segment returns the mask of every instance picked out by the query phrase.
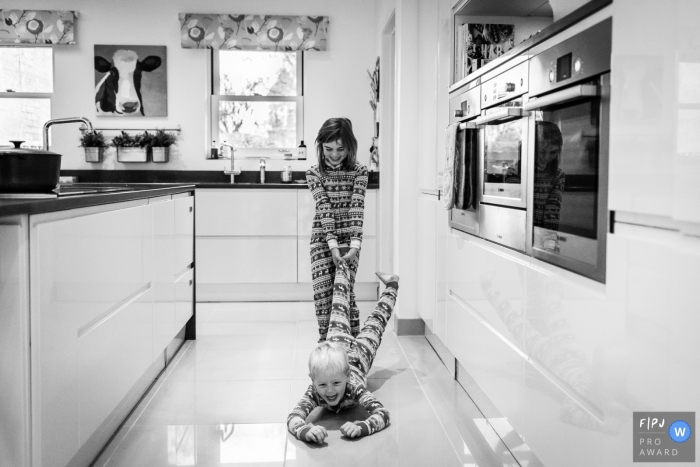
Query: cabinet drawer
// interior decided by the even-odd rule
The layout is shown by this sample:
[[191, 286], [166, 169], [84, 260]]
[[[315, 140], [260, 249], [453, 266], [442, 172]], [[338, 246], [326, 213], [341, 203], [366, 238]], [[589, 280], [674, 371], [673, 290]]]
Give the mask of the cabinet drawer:
[[297, 237], [197, 237], [197, 255], [198, 283], [226, 284], [237, 283], [288, 283], [297, 281]]
[[191, 265], [194, 260], [193, 253], [194, 244], [193, 240], [194, 230], [194, 197], [179, 198], [174, 200], [175, 210], [175, 265], [174, 274], [178, 274]]
[[[175, 283], [175, 324], [174, 329], [177, 332], [184, 326], [193, 314], [193, 276], [194, 270], [192, 269], [183, 274]], [[175, 333], [170, 338], [174, 337]]]
[[197, 189], [196, 194], [197, 224], [197, 236], [295, 236], [297, 231], [297, 198], [294, 194], [296, 190], [254, 189], [237, 190], [233, 189]]
[[[307, 189], [303, 190], [297, 190], [298, 194], [298, 236], [310, 237], [313, 218], [315, 211], [315, 204], [310, 191]], [[363, 236], [376, 236], [377, 194], [375, 190], [367, 190], [365, 197], [365, 205], [363, 225]]]

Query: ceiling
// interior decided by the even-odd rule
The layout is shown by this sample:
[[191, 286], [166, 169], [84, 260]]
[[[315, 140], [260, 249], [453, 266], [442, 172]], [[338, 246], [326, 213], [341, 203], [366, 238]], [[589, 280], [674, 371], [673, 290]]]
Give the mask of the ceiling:
[[553, 12], [548, 0], [470, 0], [458, 11], [458, 15], [484, 16], [519, 16], [524, 17], [528, 16], [545, 17], [553, 17]]

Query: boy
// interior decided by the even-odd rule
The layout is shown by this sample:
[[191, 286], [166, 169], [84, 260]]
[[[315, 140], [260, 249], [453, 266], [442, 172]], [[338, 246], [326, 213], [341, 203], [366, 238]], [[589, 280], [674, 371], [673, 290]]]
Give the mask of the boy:
[[301, 441], [323, 443], [328, 434], [324, 427], [305, 422], [306, 418], [315, 407], [320, 406], [335, 412], [361, 404], [370, 415], [365, 421], [346, 422], [340, 429], [341, 433], [350, 438], [370, 435], [386, 427], [389, 422], [389, 413], [375, 397], [366, 388], [367, 376], [377, 352], [384, 331], [392, 312], [396, 300], [399, 277], [395, 275], [375, 273], [386, 287], [373, 311], [366, 321], [357, 338], [352, 338], [348, 314], [350, 294], [349, 271], [345, 263], [339, 263], [336, 273], [333, 291], [333, 297], [327, 341], [319, 344], [312, 352], [309, 358], [309, 370], [312, 383], [300, 401], [288, 416], [288, 430]]

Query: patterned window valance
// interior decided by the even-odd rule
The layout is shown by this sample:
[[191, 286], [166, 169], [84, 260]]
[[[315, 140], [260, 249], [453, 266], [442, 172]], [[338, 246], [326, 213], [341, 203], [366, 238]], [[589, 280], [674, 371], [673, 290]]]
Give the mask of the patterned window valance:
[[27, 10], [20, 10], [0, 9], [0, 18], [2, 22], [0, 26], [0, 44], [44, 45], [61, 44], [75, 45], [74, 30], [74, 24], [79, 12], [71, 11]]
[[205, 48], [243, 50], [261, 50], [284, 51], [308, 50], [327, 51], [327, 35], [329, 18], [324, 16], [289, 16], [214, 14], [188, 14], [180, 13], [179, 17], [181, 25], [181, 44], [183, 48]]

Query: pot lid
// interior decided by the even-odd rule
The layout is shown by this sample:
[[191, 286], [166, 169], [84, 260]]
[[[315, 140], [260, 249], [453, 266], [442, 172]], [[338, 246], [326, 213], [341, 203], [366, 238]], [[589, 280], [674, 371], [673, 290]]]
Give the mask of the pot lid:
[[14, 141], [9, 141], [14, 144], [14, 148], [0, 147], [0, 156], [9, 155], [16, 155], [20, 154], [31, 155], [48, 155], [61, 156], [60, 154], [53, 152], [39, 149], [23, 148], [20, 147], [24, 141]]

